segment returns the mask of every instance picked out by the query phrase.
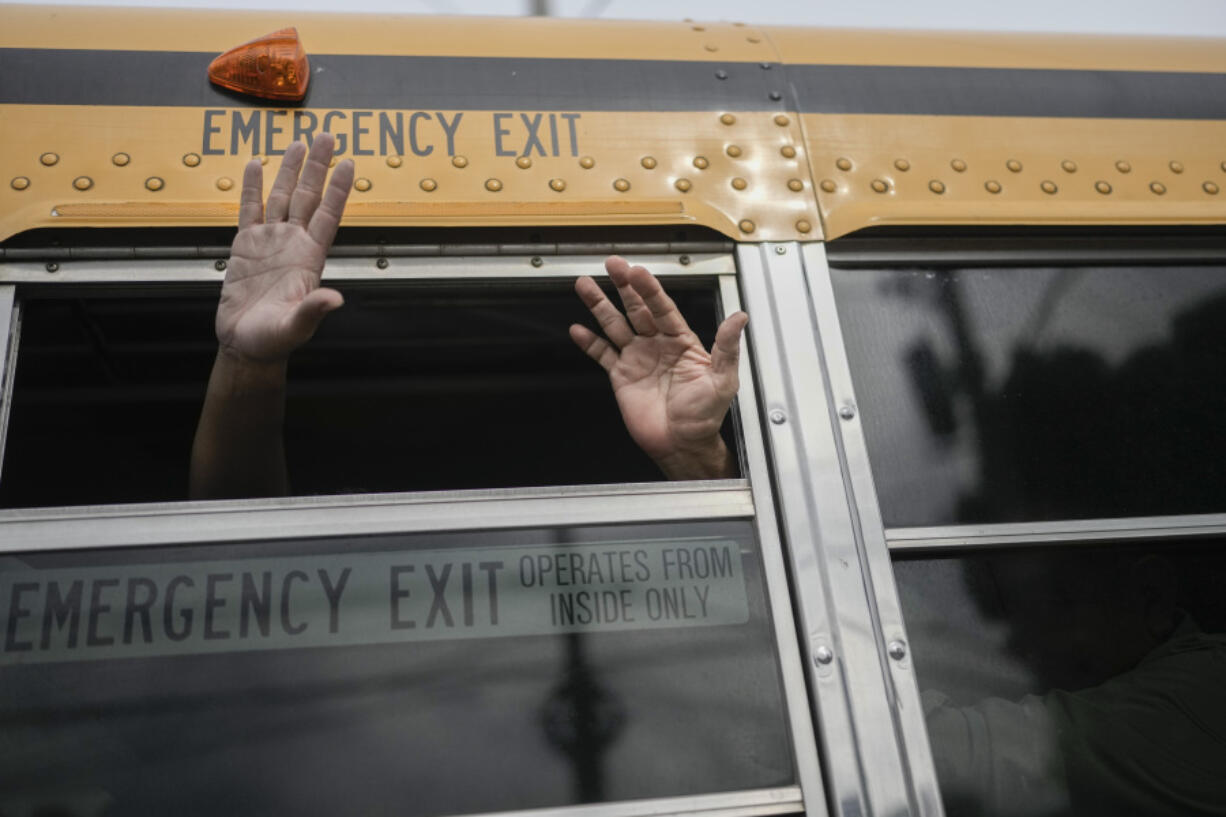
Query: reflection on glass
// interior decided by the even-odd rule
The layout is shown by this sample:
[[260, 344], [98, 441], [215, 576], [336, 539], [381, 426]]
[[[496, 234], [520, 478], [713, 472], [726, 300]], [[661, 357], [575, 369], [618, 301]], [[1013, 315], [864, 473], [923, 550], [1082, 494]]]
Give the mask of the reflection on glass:
[[907, 621], [935, 761], [947, 814], [992, 817], [1119, 817], [1123, 815], [1226, 815], [1226, 594], [1226, 541], [1210, 545], [1141, 547], [1071, 548], [895, 560], [895, 571]]
[[535, 808], [786, 786], [795, 782], [779, 674], [756, 542], [748, 521], [368, 537], [6, 557], [0, 573], [0, 814], [129, 815], [397, 814], [430, 815]]
[[1220, 489], [1226, 474], [1226, 276], [1222, 267], [1058, 269], [832, 270], [838, 306], [885, 522], [890, 527], [1217, 512], [1226, 511]]

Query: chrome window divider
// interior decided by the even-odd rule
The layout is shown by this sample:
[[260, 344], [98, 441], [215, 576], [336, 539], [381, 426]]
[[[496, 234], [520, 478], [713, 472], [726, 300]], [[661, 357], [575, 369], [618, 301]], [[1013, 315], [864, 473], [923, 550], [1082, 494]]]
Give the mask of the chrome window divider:
[[[803, 796], [806, 813], [812, 817], [826, 817], [827, 808], [814, 727], [808, 704], [803, 661], [796, 637], [795, 620], [783, 548], [771, 493], [770, 476], [750, 358], [749, 338], [745, 336], [739, 363], [739, 390], [735, 408], [744, 442], [745, 467], [756, 511], [753, 523], [758, 537], [790, 727], [798, 780]], [[725, 276], [720, 278], [721, 319], [742, 308], [735, 278]]]
[[944, 550], [957, 550], [967, 548], [1010, 547], [1056, 543], [1095, 543], [1128, 541], [1149, 541], [1226, 535], [1226, 514], [1203, 514], [1196, 515], [1102, 518], [1043, 522], [895, 528], [886, 529], [885, 534], [890, 550], [896, 552]]
[[869, 814], [900, 815], [912, 813], [911, 796], [892, 716], [881, 652], [875, 633], [850, 502], [839, 461], [832, 406], [827, 395], [818, 338], [806, 288], [798, 243], [745, 245], [737, 251], [744, 292], [751, 317], [749, 328], [757, 380], [763, 401], [778, 507], [788, 546], [814, 713], [818, 719], [832, 812], [847, 817]]
[[865, 578], [874, 610], [881, 660], [888, 670], [891, 682], [891, 705], [918, 815], [942, 815], [943, 808], [902, 611], [874, 481], [859, 407], [856, 398], [824, 244], [806, 244], [802, 249], [805, 274], [821, 348], [828, 397], [841, 451], [841, 465], [857, 521], [857, 532], [867, 574]]

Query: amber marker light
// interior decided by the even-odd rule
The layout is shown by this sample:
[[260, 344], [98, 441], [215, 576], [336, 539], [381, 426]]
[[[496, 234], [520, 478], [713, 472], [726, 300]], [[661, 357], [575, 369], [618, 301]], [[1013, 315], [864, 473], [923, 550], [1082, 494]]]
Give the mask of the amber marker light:
[[267, 99], [300, 101], [305, 97], [309, 81], [309, 63], [295, 28], [291, 27], [274, 32], [227, 51], [212, 61], [208, 70], [209, 78], [213, 83], [230, 90]]

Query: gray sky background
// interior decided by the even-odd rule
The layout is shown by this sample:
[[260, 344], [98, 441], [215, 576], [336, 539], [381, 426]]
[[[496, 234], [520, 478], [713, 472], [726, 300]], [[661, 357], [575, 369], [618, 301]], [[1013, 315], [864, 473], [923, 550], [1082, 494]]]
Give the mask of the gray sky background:
[[[814, 0], [803, 2], [783, 0], [682, 0], [673, 3], [654, 0], [547, 0], [553, 16], [637, 19], [668, 19], [725, 20], [767, 24], [886, 28], [1009, 30], [1058, 32], [1123, 33], [1226, 37], [1226, 0], [1015, 0], [997, 3], [986, 0]], [[275, 0], [75, 0], [80, 5], [109, 6], [122, 5], [363, 12], [368, 13], [473, 14], [511, 16], [526, 14], [531, 0]]]

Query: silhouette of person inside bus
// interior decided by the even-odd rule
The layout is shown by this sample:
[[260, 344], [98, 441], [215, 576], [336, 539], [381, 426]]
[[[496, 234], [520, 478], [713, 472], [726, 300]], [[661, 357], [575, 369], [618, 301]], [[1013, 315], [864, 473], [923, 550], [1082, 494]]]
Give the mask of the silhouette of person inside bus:
[[[344, 303], [340, 292], [320, 285], [326, 254], [335, 236], [353, 181], [353, 162], [339, 162], [324, 188], [335, 139], [321, 133], [309, 149], [301, 142], [289, 146], [265, 203], [262, 193], [262, 167], [257, 159], [246, 166], [240, 204], [239, 225], [220, 298], [215, 325], [219, 344], [193, 446], [190, 480], [192, 498], [285, 495], [289, 490], [282, 433], [288, 357], [313, 336], [324, 317]], [[710, 354], [691, 330], [674, 303], [649, 271], [612, 256], [604, 264], [626, 311], [618, 310], [589, 276], [578, 279], [575, 290], [600, 325], [605, 337], [577, 324], [570, 327], [572, 341], [607, 372], [625, 425], [634, 440], [670, 479], [716, 478], [735, 475], [735, 463], [719, 431], [737, 387], [740, 335], [749, 318], [741, 311], [727, 318], [718, 329]]]

